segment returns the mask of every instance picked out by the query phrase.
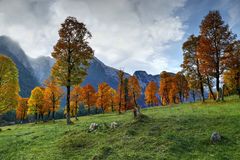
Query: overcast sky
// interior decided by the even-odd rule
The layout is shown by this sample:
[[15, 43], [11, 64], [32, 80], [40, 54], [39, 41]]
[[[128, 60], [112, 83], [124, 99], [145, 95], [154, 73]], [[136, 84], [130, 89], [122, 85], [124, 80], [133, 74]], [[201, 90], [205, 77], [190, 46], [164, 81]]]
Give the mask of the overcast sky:
[[132, 73], [137, 70], [144, 70], [152, 74], [158, 74], [164, 70], [175, 72], [181, 69], [179, 66], [182, 61], [182, 53], [181, 48], [182, 44], [190, 34], [199, 34], [199, 25], [204, 16], [211, 10], [219, 10], [223, 17], [226, 23], [228, 23], [234, 33], [239, 34], [240, 30], [239, 23], [240, 25], [240, 1], [236, 0], [188, 0], [95, 0], [0, 0], [0, 35], [7, 35], [18, 42], [29, 57], [47, 56], [51, 54], [53, 46], [57, 41], [60, 24], [64, 21], [67, 16], [74, 16], [80, 21], [85, 23], [87, 27], [92, 34], [92, 38], [89, 43], [95, 51], [95, 56], [103, 62], [108, 65], [116, 68], [120, 68], [127, 72]]

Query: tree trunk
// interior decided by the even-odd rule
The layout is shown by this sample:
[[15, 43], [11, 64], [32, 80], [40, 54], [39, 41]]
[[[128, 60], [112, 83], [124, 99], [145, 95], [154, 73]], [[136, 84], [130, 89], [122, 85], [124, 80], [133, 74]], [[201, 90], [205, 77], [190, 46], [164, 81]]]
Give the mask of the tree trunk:
[[200, 83], [200, 87], [202, 98], [202, 102], [205, 102], [204, 91], [203, 78], [200, 72], [199, 65], [199, 61], [197, 58], [196, 62], [197, 68], [197, 73]]
[[51, 113], [49, 109], [48, 114], [47, 120], [48, 118], [48, 121], [50, 117], [50, 113]]
[[192, 90], [192, 94], [194, 102], [195, 102], [195, 92], [196, 91]]
[[140, 112], [140, 108], [137, 103], [136, 101], [136, 97], [134, 92], [133, 91], [134, 104], [135, 104], [134, 113], [134, 117], [135, 117], [139, 116]]
[[[216, 78], [216, 85], [217, 95], [217, 100], [220, 100], [220, 84], [219, 75], [217, 75]], [[215, 101], [216, 99], [216, 98], [214, 99]]]
[[90, 106], [88, 106], [88, 114], [90, 114]]
[[104, 108], [105, 107], [101, 106], [103, 114], [104, 114], [105, 110], [104, 112]]
[[222, 101], [224, 101], [224, 93], [225, 85], [223, 84], [221, 96]]
[[38, 118], [37, 112], [35, 112], [35, 123], [37, 123], [37, 116]]
[[78, 120], [77, 115], [78, 111], [77, 113], [78, 108], [77, 103], [76, 101], [75, 108], [75, 120]]
[[212, 90], [212, 88], [210, 82], [209, 77], [207, 77], [207, 84], [210, 92], [214, 100], [216, 100], [216, 98]]
[[114, 112], [114, 106], [112, 101], [111, 109], [112, 107], [112, 112]]
[[[67, 121], [67, 125], [70, 125], [71, 124], [70, 115], [70, 86], [69, 84], [67, 87], [67, 100], [66, 104], [67, 108], [66, 119]], [[70, 82], [68, 83], [70, 84]]]
[[182, 92], [179, 92], [180, 102], [183, 103], [182, 96]]
[[52, 118], [54, 122], [55, 120], [55, 110], [53, 110], [52, 113]]

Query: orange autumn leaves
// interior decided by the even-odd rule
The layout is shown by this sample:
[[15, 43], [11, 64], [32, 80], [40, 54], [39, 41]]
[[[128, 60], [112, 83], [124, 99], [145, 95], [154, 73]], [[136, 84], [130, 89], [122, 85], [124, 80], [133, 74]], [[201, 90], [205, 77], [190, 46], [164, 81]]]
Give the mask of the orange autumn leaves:
[[[185, 98], [186, 100], [188, 97], [189, 90], [188, 83], [184, 75], [180, 72], [179, 72], [176, 74], [169, 73], [165, 71], [163, 71], [160, 75], [160, 86], [159, 90], [158, 87], [156, 83], [152, 81], [148, 83], [148, 84], [145, 90], [145, 101], [147, 105], [152, 106], [157, 105], [160, 103], [163, 105], [167, 105], [171, 103], [176, 103], [183, 102]], [[159, 94], [160, 100], [160, 102], [158, 96]]]

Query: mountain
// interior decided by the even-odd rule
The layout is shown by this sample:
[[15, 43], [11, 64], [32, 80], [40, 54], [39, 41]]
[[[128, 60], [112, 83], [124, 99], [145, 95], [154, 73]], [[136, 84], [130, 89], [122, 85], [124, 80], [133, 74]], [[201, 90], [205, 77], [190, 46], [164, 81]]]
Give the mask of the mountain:
[[49, 77], [51, 70], [52, 67], [55, 62], [56, 61], [52, 58], [47, 56], [41, 56], [37, 58], [28, 58], [30, 62], [34, 72], [35, 77], [36, 77], [41, 84]]
[[34, 71], [26, 55], [19, 45], [19, 44], [10, 39], [9, 37], [5, 36], [0, 36], [0, 54], [2, 54], [9, 57], [13, 60], [17, 67], [19, 72], [19, 80], [20, 86], [21, 92], [20, 90], [20, 95], [24, 97], [29, 97], [32, 89], [36, 86], [40, 85], [39, 81], [37, 79], [34, 74]]
[[[16, 64], [19, 71], [19, 79], [21, 90], [20, 95], [24, 97], [28, 97], [30, 95], [31, 91], [35, 86], [42, 85], [45, 79], [49, 77], [51, 69], [55, 61], [53, 58], [49, 57], [43, 56], [36, 58], [31, 58], [27, 56], [21, 48], [18, 43], [15, 42], [8, 37], [4, 36], [0, 36], [0, 53], [1, 53], [13, 59]], [[88, 70], [88, 74], [82, 84], [83, 86], [89, 83], [89, 84], [93, 85], [97, 91], [98, 84], [106, 81], [109, 85], [115, 89], [117, 89], [118, 83], [118, 70], [114, 68], [108, 66], [95, 57], [91, 62]], [[160, 80], [159, 75], [154, 75], [148, 74], [144, 71], [136, 71], [134, 74], [138, 79], [143, 91], [144, 91], [147, 84], [151, 81], [155, 81], [158, 85]], [[138, 102], [144, 107], [144, 92], [142, 92], [141, 98]], [[131, 75], [125, 72], [125, 77], [129, 77]]]
[[134, 74], [137, 78], [139, 82], [142, 89], [145, 90], [145, 89], [147, 85], [150, 81], [154, 81], [159, 87], [160, 76], [159, 74], [155, 75], [148, 74], [146, 71], [135, 71]]

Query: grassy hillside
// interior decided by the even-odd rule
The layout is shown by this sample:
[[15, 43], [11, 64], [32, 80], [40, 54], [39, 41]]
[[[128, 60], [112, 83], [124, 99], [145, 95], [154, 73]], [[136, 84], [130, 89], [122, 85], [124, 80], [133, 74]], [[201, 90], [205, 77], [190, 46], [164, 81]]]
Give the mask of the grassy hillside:
[[[217, 103], [213, 102], [201, 103], [192, 103], [179, 105], [168, 107], [155, 107], [141, 110], [149, 118], [143, 118], [142, 121], [134, 121], [131, 112], [122, 115], [112, 114], [99, 115], [80, 117], [78, 122], [74, 120], [75, 124], [70, 126], [65, 125], [65, 120], [60, 120], [53, 124], [52, 122], [35, 124], [27, 124], [3, 127], [0, 133], [0, 160], [11, 159], [35, 159], [84, 159], [112, 159], [116, 160], [121, 159], [132, 159], [136, 160], [157, 159], [240, 159], [240, 100], [236, 97], [228, 97], [225, 102]], [[223, 137], [222, 141], [217, 144], [211, 144], [209, 138], [214, 131], [219, 132]], [[89, 133], [87, 128], [93, 122], [103, 125], [97, 131]], [[105, 127], [115, 120], [120, 126], [116, 129], [112, 129]]]

